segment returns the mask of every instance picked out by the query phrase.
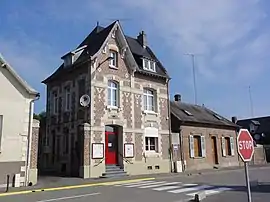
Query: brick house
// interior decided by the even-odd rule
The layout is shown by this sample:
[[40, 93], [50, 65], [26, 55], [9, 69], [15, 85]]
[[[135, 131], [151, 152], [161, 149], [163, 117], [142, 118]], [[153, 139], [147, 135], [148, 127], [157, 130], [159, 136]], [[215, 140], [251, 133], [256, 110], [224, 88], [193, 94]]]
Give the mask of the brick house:
[[0, 53], [0, 83], [1, 87], [0, 106], [0, 187], [6, 187], [7, 183], [7, 174], [10, 178], [9, 184], [16, 187], [32, 184], [36, 184], [38, 171], [37, 166], [38, 135], [39, 131], [39, 121], [34, 119], [33, 120], [34, 102], [39, 99], [39, 93], [26, 83], [13, 68], [4, 58]]
[[[97, 25], [93, 30], [75, 50], [68, 53], [62, 57], [64, 63], [49, 77], [43, 81], [47, 87], [47, 111], [46, 146], [49, 145], [47, 165], [44, 169], [59, 173], [87, 178], [105, 176], [109, 176], [110, 171], [123, 171], [130, 175], [153, 173], [170, 172], [171, 166], [169, 156], [169, 140], [168, 95], [168, 86], [169, 78], [167, 72], [148, 45], [146, 35], [143, 31], [136, 38], [128, 37], [124, 33], [118, 20], [105, 28]], [[84, 108], [80, 103], [82, 96], [91, 102]]]
[[181, 95], [175, 95], [175, 100], [170, 102], [171, 114], [172, 132], [179, 134], [180, 144], [179, 159], [182, 163], [183, 170], [189, 171], [192, 170], [208, 169], [216, 167], [220, 167], [239, 166], [239, 162], [236, 145], [237, 130], [239, 126], [230, 121], [209, 109], [203, 106], [188, 104], [181, 101]]

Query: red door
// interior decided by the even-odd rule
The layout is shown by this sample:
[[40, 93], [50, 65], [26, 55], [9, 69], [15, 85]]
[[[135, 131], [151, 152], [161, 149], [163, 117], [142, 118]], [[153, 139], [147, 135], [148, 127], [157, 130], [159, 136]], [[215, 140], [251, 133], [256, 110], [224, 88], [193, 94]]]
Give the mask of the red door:
[[112, 132], [105, 132], [105, 164], [117, 164], [117, 137], [116, 133]]

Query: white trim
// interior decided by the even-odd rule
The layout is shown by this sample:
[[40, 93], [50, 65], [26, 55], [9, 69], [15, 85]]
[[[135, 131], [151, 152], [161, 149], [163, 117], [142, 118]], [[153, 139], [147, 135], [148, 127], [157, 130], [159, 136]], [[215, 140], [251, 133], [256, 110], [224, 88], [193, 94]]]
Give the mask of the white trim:
[[[144, 111], [156, 112], [155, 111], [155, 94], [153, 90], [146, 88], [144, 88], [143, 91], [143, 107]], [[145, 96], [146, 98], [146, 104], [145, 101]], [[151, 101], [153, 101], [152, 105], [151, 102]]]
[[159, 136], [158, 129], [154, 127], [145, 127], [144, 131], [145, 133], [145, 137], [154, 137], [158, 138]]
[[[143, 60], [143, 69], [148, 71], [155, 72], [156, 72], [156, 62], [145, 58], [141, 59]], [[153, 64], [153, 69], [151, 65]], [[146, 64], [148, 64], [147, 68], [146, 65]]]
[[[109, 108], [118, 108], [119, 104], [119, 86], [118, 82], [117, 82], [113, 80], [109, 80], [108, 83], [108, 88], [107, 86], [108, 93], [110, 90], [110, 96], [112, 97], [109, 97], [109, 92], [107, 97], [107, 99], [108, 97], [107, 102]], [[115, 93], [115, 100], [114, 100], [113, 96]]]

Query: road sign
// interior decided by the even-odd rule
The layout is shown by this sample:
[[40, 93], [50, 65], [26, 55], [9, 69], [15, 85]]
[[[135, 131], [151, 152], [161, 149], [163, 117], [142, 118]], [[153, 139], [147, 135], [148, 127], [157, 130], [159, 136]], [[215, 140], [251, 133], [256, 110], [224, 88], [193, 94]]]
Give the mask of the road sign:
[[237, 141], [238, 153], [244, 162], [248, 162], [251, 161], [252, 158], [254, 153], [254, 144], [253, 139], [248, 130], [246, 129], [240, 129], [237, 139]]

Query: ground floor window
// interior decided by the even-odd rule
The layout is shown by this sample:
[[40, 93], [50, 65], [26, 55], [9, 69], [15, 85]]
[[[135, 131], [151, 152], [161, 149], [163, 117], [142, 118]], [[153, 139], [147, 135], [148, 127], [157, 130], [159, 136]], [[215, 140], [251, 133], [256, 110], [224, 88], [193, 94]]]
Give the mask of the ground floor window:
[[189, 138], [190, 153], [190, 157], [193, 158], [204, 157], [206, 156], [205, 141], [205, 136], [199, 135], [190, 135]]
[[158, 129], [153, 127], [146, 127], [145, 130], [145, 135], [144, 133], [145, 139], [145, 151], [148, 152], [158, 152], [158, 144], [159, 140]]
[[222, 152], [223, 156], [234, 156], [234, 138], [232, 137], [222, 137], [221, 140], [222, 148]]

